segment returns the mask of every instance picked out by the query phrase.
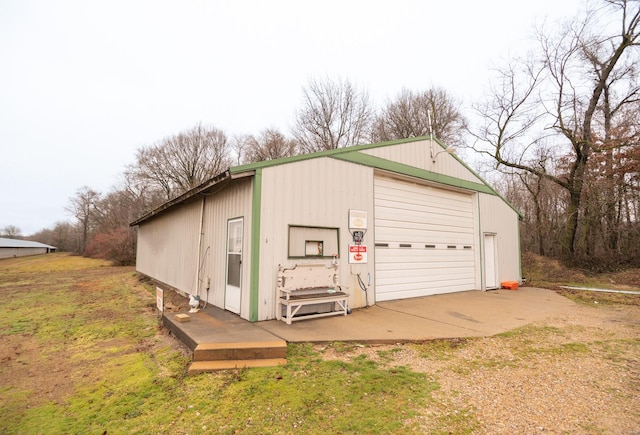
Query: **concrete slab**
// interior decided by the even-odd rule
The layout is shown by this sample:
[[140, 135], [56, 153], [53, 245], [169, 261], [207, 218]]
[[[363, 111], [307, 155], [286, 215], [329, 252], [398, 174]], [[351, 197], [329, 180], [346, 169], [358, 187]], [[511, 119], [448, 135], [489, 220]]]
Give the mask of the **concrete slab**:
[[495, 335], [540, 320], [568, 309], [573, 306], [573, 302], [551, 290], [528, 287], [522, 287], [516, 290], [472, 291], [377, 303], [376, 306], [355, 310], [349, 316], [338, 316], [294, 322], [291, 326], [276, 320], [255, 323], [257, 327], [289, 342], [316, 342], [349, 341], [376, 343], [387, 343], [417, 341], [442, 338], [451, 338]]

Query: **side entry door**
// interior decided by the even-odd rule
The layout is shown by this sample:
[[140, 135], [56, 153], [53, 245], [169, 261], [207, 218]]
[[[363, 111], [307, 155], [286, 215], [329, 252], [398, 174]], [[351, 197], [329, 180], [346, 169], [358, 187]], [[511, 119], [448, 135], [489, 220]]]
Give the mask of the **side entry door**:
[[486, 290], [499, 288], [498, 277], [498, 260], [496, 234], [492, 233], [484, 233], [484, 242], [485, 286]]
[[243, 218], [228, 220], [227, 237], [227, 257], [226, 278], [225, 301], [225, 309], [236, 314], [240, 314], [241, 290], [242, 262], [243, 232]]

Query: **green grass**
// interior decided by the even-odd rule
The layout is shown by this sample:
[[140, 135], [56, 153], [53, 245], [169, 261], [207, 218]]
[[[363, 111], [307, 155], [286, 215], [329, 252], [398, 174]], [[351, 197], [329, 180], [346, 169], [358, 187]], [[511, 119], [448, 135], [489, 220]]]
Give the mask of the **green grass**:
[[[443, 393], [437, 380], [445, 371], [470, 382], [487, 369], [507, 369], [536, 364], [539, 359], [588, 358], [598, 356], [619, 368], [637, 362], [640, 339], [615, 339], [597, 331], [591, 339], [583, 341], [574, 338], [583, 326], [550, 327], [533, 324], [486, 339], [498, 341], [499, 354], [486, 354], [482, 348], [483, 339], [438, 340], [417, 344], [376, 349], [361, 344], [334, 342], [321, 349], [310, 344], [289, 345], [286, 366], [239, 370], [187, 376], [186, 370], [191, 359], [159, 328], [153, 289], [139, 282], [133, 268], [111, 267], [105, 262], [59, 254], [0, 261], [0, 344], [0, 434], [110, 433], [159, 434], [213, 433], [232, 434], [348, 433], [379, 434], [399, 433], [470, 434], [487, 430], [474, 403], [461, 401], [455, 392]], [[415, 350], [427, 367], [422, 374], [396, 364], [397, 352]], [[339, 360], [325, 358], [325, 352], [338, 356]]]
[[[201, 424], [210, 428], [216, 427], [224, 433], [252, 432], [261, 433], [275, 433], [299, 431], [317, 433], [387, 433], [411, 430], [404, 422], [413, 418], [437, 385], [420, 374], [414, 373], [404, 368], [381, 368], [374, 362], [364, 357], [359, 357], [348, 363], [336, 361], [318, 361], [314, 355], [299, 356], [298, 345], [293, 345], [289, 357], [290, 361], [285, 367], [245, 370], [235, 374], [202, 375], [187, 380], [195, 392], [199, 384], [209, 391], [208, 385], [212, 382], [217, 394], [206, 401], [192, 401], [194, 412], [198, 411]], [[189, 420], [183, 419], [180, 424], [186, 425]]]
[[418, 344], [413, 345], [414, 348], [419, 354], [423, 358], [441, 361], [446, 361], [451, 359], [455, 356], [456, 349], [464, 345], [464, 344], [471, 339], [440, 339], [436, 340], [433, 340]]
[[[0, 309], [0, 338], [25, 351], [20, 356], [7, 350], [2, 352], [11, 363], [0, 368], [0, 379], [5, 384], [0, 390], [0, 433], [12, 434], [35, 433], [254, 433], [377, 433], [420, 432], [415, 419], [431, 398], [431, 393], [439, 387], [432, 378], [401, 367], [390, 367], [362, 356], [348, 362], [324, 361], [311, 345], [289, 345], [288, 363], [282, 367], [220, 372], [189, 377], [185, 373], [190, 360], [169, 340], [163, 339], [153, 308], [154, 296], [150, 289], [140, 284], [131, 268], [108, 267], [104, 262], [60, 254], [0, 261], [0, 291], [5, 302]], [[333, 343], [337, 352], [347, 352], [361, 345]]]

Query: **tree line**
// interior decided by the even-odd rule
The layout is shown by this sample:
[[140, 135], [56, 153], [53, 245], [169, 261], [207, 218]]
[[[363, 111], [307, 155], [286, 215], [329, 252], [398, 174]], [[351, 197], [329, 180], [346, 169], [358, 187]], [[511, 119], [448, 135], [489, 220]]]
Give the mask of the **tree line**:
[[479, 171], [490, 177], [501, 193], [525, 216], [521, 224], [522, 249], [598, 268], [637, 264], [640, 259], [640, 108], [639, 47], [640, 4], [638, 0], [597, 0], [586, 12], [554, 26], [540, 26], [533, 33], [538, 47], [524, 57], [509, 60], [498, 66], [487, 94], [464, 113], [462, 103], [441, 87], [422, 90], [403, 89], [377, 110], [368, 92], [346, 79], [311, 79], [303, 89], [301, 106], [296, 113], [294, 128], [288, 133], [272, 127], [255, 134], [228, 137], [220, 128], [200, 124], [137, 150], [134, 162], [124, 169], [120, 186], [105, 195], [82, 186], [66, 207], [75, 219], [75, 223], [63, 222], [32, 236], [37, 240], [71, 251], [130, 264], [135, 260], [135, 230], [127, 225], [145, 212], [224, 171], [229, 166], [369, 143], [412, 137], [434, 135], [449, 147], [472, 150], [479, 159]]

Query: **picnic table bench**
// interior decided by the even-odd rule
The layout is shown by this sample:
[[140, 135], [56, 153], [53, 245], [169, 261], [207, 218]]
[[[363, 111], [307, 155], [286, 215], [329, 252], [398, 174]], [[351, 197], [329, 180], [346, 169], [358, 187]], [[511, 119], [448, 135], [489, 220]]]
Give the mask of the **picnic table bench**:
[[[303, 265], [296, 265], [292, 268], [286, 268], [280, 264], [277, 277], [276, 318], [285, 322], [290, 325], [292, 321], [337, 315], [347, 315], [348, 306], [347, 301], [349, 295], [341, 290], [339, 283], [338, 265], [334, 264], [327, 266], [323, 264], [305, 264]], [[309, 312], [296, 316], [301, 308], [318, 304], [318, 310], [314, 312]], [[329, 311], [326, 311], [327, 304], [332, 304]], [[325, 304], [324, 312], [319, 304]]]

